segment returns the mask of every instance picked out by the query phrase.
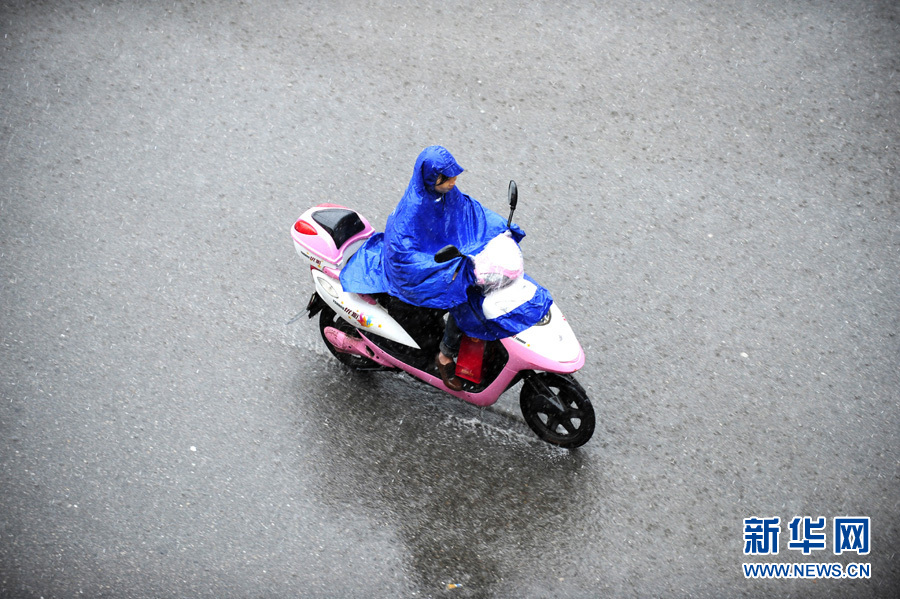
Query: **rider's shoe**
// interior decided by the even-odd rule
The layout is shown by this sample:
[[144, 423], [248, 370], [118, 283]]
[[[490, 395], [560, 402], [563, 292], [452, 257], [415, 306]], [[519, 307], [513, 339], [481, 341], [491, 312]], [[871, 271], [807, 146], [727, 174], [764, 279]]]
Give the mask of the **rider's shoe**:
[[440, 353], [436, 358], [435, 363], [445, 386], [451, 390], [456, 391], [462, 390], [462, 383], [461, 379], [455, 376], [455, 363], [451, 361], [449, 364], [442, 364], [440, 361]]

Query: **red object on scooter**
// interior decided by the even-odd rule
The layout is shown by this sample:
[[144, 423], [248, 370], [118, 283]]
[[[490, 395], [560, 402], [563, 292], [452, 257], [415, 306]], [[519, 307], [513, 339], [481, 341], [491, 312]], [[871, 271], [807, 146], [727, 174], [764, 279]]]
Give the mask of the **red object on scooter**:
[[485, 341], [483, 340], [463, 335], [457, 360], [456, 369], [456, 375], [477, 384], [481, 383], [482, 377], [482, 373], [483, 359], [485, 347]]

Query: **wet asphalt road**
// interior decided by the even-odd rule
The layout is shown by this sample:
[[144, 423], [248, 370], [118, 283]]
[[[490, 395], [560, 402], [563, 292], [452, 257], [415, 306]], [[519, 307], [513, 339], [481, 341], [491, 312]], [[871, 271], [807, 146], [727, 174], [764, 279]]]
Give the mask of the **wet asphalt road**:
[[[900, 12], [894, 2], [458, 2], [2, 2], [0, 18], [0, 597], [893, 597], [900, 584], [900, 222], [897, 166], [900, 137]], [[380, 228], [408, 181], [416, 153], [433, 142], [447, 145], [466, 169], [459, 187], [501, 213], [508, 179], [518, 181], [526, 266], [566, 312], [589, 356], [578, 378], [592, 397], [599, 420], [594, 440], [573, 454], [546, 446], [526, 429], [513, 391], [487, 411], [471, 407], [395, 375], [351, 375], [330, 358], [312, 321], [284, 324], [304, 306], [312, 287], [288, 235], [293, 219], [315, 202], [353, 205]], [[871, 517], [871, 553], [866, 556], [790, 550], [788, 522], [794, 517]], [[741, 563], [846, 563], [871, 563], [869, 580], [746, 580]], [[743, 519], [779, 516], [783, 525], [778, 556], [745, 556]]]

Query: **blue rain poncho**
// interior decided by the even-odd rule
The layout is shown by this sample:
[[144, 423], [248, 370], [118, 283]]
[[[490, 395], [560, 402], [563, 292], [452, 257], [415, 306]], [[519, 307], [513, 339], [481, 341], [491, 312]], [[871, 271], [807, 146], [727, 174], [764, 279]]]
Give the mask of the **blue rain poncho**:
[[[462, 257], [440, 264], [434, 261], [434, 253], [448, 245], [454, 245], [464, 254], [473, 255], [481, 251], [490, 240], [507, 230], [507, 221], [455, 187], [443, 195], [433, 190], [439, 175], [451, 178], [464, 171], [447, 149], [432, 145], [421, 152], [416, 162], [413, 174], [405, 194], [387, 221], [384, 233], [373, 235], [350, 259], [341, 271], [340, 278], [344, 290], [362, 294], [387, 293], [411, 305], [450, 310], [463, 332], [469, 336], [491, 340], [510, 336], [533, 325], [541, 319], [552, 303], [549, 293], [540, 286], [531, 301], [505, 316], [502, 323], [487, 320], [480, 309], [483, 298], [478, 290], [469, 259]], [[516, 242], [526, 235], [516, 224], [509, 227]]]

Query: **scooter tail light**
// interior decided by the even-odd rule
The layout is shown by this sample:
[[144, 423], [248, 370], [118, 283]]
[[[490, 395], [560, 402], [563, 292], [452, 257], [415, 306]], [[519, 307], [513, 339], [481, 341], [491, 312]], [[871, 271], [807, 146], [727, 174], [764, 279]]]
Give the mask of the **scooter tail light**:
[[306, 235], [317, 235], [318, 231], [309, 223], [301, 219], [296, 221], [294, 228], [298, 233]]

